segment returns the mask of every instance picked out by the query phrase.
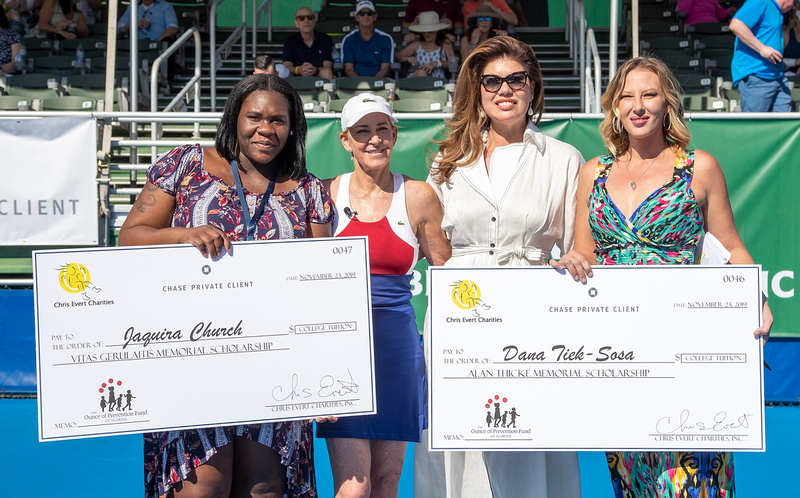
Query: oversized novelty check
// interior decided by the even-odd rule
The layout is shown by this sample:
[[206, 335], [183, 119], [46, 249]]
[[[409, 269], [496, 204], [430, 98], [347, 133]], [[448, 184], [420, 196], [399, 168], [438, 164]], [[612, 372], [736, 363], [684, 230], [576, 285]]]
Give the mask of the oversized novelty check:
[[765, 450], [761, 342], [753, 337], [761, 316], [760, 266], [621, 266], [597, 267], [586, 285], [550, 268], [431, 268], [429, 275], [430, 331], [428, 342], [430, 389], [429, 445], [434, 450], [476, 449], [497, 450]]
[[234, 250], [215, 261], [203, 257], [194, 246], [158, 246], [34, 252], [37, 364], [40, 441], [205, 426], [216, 426], [307, 418], [326, 415], [342, 416], [375, 413], [375, 403], [368, 252], [365, 237], [234, 243]]

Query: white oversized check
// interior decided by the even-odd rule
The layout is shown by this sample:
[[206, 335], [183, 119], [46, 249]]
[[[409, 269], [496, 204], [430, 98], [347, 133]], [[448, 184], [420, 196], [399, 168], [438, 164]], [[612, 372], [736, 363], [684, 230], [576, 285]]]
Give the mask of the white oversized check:
[[214, 261], [203, 257], [194, 246], [153, 246], [35, 252], [33, 257], [40, 441], [205, 426], [214, 426], [309, 418], [322, 415], [342, 416], [375, 413], [375, 403], [368, 252], [365, 237], [234, 243], [233, 253]]
[[530, 268], [431, 268], [429, 275], [430, 318], [429, 351], [429, 445], [434, 450], [478, 449], [495, 450], [765, 450], [761, 342], [753, 337], [761, 316], [760, 266], [597, 266], [585, 286], [548, 267]]

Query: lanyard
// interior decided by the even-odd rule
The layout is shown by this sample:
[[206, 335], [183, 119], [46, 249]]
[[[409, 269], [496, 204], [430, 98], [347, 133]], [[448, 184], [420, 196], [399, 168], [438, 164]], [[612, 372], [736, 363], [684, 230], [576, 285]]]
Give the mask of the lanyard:
[[253, 215], [252, 220], [250, 215], [239, 174], [237, 162], [234, 160], [231, 165], [239, 199], [240, 206], [243, 212], [244, 219], [247, 230], [247, 240], [254, 240], [256, 222], [261, 216], [267, 203], [269, 198], [272, 194], [277, 176], [277, 168], [274, 169], [273, 174], [266, 191], [263, 195]]

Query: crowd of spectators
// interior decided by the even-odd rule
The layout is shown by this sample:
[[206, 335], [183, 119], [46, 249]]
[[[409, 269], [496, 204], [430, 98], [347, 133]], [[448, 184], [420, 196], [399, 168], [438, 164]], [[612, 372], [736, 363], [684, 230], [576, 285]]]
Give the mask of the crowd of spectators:
[[[3, 14], [0, 21], [0, 69], [6, 74], [26, 72], [32, 68], [27, 56], [26, 43], [33, 45], [32, 39], [48, 39], [54, 42], [87, 39], [92, 36], [90, 26], [100, 23], [105, 24], [107, 16], [106, 7], [102, 0], [0, 0]], [[144, 40], [170, 41], [174, 39], [179, 29], [178, 19], [173, 5], [166, 0], [138, 0], [138, 38]], [[119, 33], [125, 38], [130, 32], [130, 4], [117, 22]], [[84, 49], [95, 44], [87, 41], [84, 45]], [[100, 34], [106, 29], [99, 29]], [[38, 42], [35, 47], [41, 47]]]
[[[355, 27], [341, 41], [341, 67], [338, 74], [334, 67], [334, 44], [329, 35], [315, 30], [317, 17], [309, 7], [301, 7], [296, 11], [294, 23], [299, 32], [286, 38], [283, 48], [283, 65], [289, 70], [289, 76], [318, 76], [329, 80], [337, 76], [359, 76], [382, 77], [392, 76], [391, 67], [395, 60], [402, 63], [401, 76], [416, 76], [455, 77], [452, 73], [446, 74], [450, 62], [462, 59], [481, 42], [494, 36], [507, 34], [503, 27], [526, 22], [520, 4], [503, 0], [467, 0], [463, 4], [458, 0], [408, 0], [401, 25], [404, 35], [401, 42], [375, 26], [380, 14], [373, 1], [363, 0], [355, 4], [354, 17]], [[511, 9], [516, 4], [519, 15]]]

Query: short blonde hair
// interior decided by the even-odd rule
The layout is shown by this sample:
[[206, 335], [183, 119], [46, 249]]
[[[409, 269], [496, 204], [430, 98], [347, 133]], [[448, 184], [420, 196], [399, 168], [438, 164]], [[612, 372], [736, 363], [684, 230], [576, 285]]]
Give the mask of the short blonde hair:
[[[620, 126], [619, 103], [625, 84], [627, 76], [634, 70], [645, 70], [654, 73], [659, 79], [666, 101], [669, 124], [663, 131], [664, 137], [669, 147], [673, 148], [679, 157], [683, 157], [691, 139], [690, 133], [684, 119], [684, 111], [680, 96], [680, 85], [667, 65], [656, 57], [648, 56], [642, 56], [629, 59], [621, 65], [602, 97], [601, 104], [605, 117], [600, 126], [600, 133], [607, 148], [613, 157], [618, 157], [626, 153], [630, 146], [629, 138], [626, 131]], [[619, 131], [615, 129], [615, 121], [619, 127]]]

